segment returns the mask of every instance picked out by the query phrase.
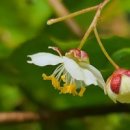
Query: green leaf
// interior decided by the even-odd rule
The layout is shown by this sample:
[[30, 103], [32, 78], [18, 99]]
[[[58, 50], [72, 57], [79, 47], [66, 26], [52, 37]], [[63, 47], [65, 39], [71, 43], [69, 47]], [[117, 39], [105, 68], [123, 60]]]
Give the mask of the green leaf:
[[121, 66], [125, 68], [129, 68], [130, 70], [130, 62], [128, 62], [130, 59], [130, 46], [129, 48], [125, 48], [125, 47], [117, 51], [113, 54], [113, 57], [120, 65]]

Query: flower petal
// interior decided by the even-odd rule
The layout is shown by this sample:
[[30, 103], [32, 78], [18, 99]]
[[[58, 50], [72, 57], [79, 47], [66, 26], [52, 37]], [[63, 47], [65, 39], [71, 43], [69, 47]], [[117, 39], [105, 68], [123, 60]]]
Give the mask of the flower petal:
[[77, 63], [73, 60], [64, 56], [63, 58], [64, 62], [64, 66], [66, 70], [72, 77], [73, 78], [77, 80], [83, 80], [84, 79], [83, 75], [83, 71], [82, 73], [81, 69]]
[[118, 94], [113, 93], [110, 86], [110, 82], [109, 80], [106, 84], [106, 95], [107, 93], [109, 97], [116, 103], [117, 95]]
[[63, 62], [62, 57], [57, 56], [49, 53], [45, 53], [39, 52], [41, 53], [37, 53], [32, 55], [28, 55], [29, 58], [30, 56], [31, 60], [26, 62], [33, 64], [40, 66], [52, 65], [56, 65]]
[[89, 64], [88, 65], [87, 63], [86, 68], [91, 71], [96, 78], [99, 86], [103, 89], [104, 89], [105, 92], [105, 82], [102, 76], [102, 75], [99, 70], [98, 70], [93, 66]]
[[88, 69], [83, 69], [81, 68], [84, 75], [84, 81], [86, 85], [92, 85], [90, 84], [98, 85], [96, 78], [91, 71], [87, 70]]
[[81, 68], [75, 61], [69, 58], [65, 57], [63, 57], [64, 62], [64, 66], [66, 70], [74, 79], [83, 81], [83, 83], [84, 81], [86, 85], [94, 84], [97, 85], [97, 82], [95, 77], [89, 70]]
[[[130, 93], [130, 77], [126, 76], [127, 75], [122, 75], [122, 77], [120, 89], [120, 95], [127, 94], [125, 93]], [[130, 98], [129, 97], [129, 99], [130, 99]]]

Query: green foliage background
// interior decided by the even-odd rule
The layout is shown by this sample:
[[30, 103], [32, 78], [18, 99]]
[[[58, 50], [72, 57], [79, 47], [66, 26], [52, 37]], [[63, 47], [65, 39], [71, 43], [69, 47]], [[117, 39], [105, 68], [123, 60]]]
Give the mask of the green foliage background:
[[[54, 89], [49, 81], [44, 81], [41, 76], [43, 72], [49, 74], [56, 68], [48, 66], [43, 68], [28, 64], [27, 63], [27, 55], [39, 52], [49, 52], [48, 46], [59, 46], [64, 52], [71, 48], [76, 47], [81, 39], [76, 36], [71, 31], [63, 22], [48, 26], [47, 27], [46, 22], [49, 18], [56, 17], [55, 13], [47, 0], [1, 0], [0, 3], [0, 112], [7, 111], [9, 112], [14, 111], [37, 111], [47, 109], [62, 110], [68, 108], [76, 108], [99, 105], [105, 106], [113, 103], [103, 92], [100, 88], [93, 86], [88, 87], [83, 97], [76, 97], [69, 95], [61, 95]], [[130, 0], [121, 1], [123, 0], [112, 0], [105, 9], [104, 9], [98, 25], [99, 30], [105, 47], [113, 59], [121, 66], [130, 69]], [[125, 130], [129, 128], [130, 115], [123, 113], [121, 114], [112, 114], [105, 116], [94, 116], [68, 120], [60, 124], [54, 124], [50, 122], [47, 124], [52, 124], [53, 128], [45, 127], [45, 122], [30, 123], [12, 124], [0, 125], [1, 130], [29, 130], [55, 129], [72, 130], [74, 129], [79, 130], [83, 129], [96, 130], [100, 129], [105, 130], [113, 129], [114, 130]], [[101, 71], [105, 79], [107, 79], [114, 69], [113, 68], [102, 53], [93, 34], [92, 34], [83, 48], [89, 54], [91, 63]], [[63, 0], [63, 4], [72, 12], [77, 10], [95, 5], [103, 1], [101, 0]], [[79, 25], [84, 33], [94, 16], [94, 13], [87, 13], [89, 14], [84, 14], [75, 18], [75, 20]]]

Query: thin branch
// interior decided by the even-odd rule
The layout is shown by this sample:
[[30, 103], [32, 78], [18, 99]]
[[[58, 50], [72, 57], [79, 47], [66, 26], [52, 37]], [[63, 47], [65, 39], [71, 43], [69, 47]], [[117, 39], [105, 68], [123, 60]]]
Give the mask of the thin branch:
[[130, 105], [126, 105], [118, 104], [119, 105], [112, 104], [114, 105], [100, 106], [96, 106], [80, 108], [73, 108], [65, 110], [57, 111], [46, 111], [38, 113], [32, 112], [6, 112], [0, 113], [0, 123], [17, 123], [25, 122], [42, 121], [56, 121], [61, 122], [68, 119], [79, 118], [89, 116], [94, 116], [105, 115], [113, 113], [130, 113]]
[[92, 7], [84, 9], [83, 9], [79, 11], [77, 11], [73, 13], [67, 15], [57, 18], [48, 20], [47, 23], [49, 25], [62, 21], [76, 16], [86, 13], [90, 11], [96, 10], [99, 6], [100, 5], [97, 5]]
[[38, 113], [28, 112], [13, 112], [7, 113], [9, 112], [2, 112], [4, 113], [0, 113], [0, 123], [16, 122], [21, 122], [32, 121], [36, 121], [40, 120], [40, 117]]
[[104, 0], [100, 5], [98, 8], [98, 9], [91, 24], [90, 25], [82, 39], [78, 48], [81, 49], [86, 41], [86, 40], [90, 34], [93, 30], [96, 25], [99, 18], [101, 14], [101, 12], [104, 7], [110, 0]]
[[[48, 1], [52, 7], [55, 11], [58, 16], [61, 17], [69, 14], [69, 12], [64, 6], [60, 0], [48, 0]], [[82, 35], [82, 31], [78, 24], [72, 19], [67, 19], [65, 22], [72, 31], [72, 32], [78, 36], [79, 37], [83, 36]]]

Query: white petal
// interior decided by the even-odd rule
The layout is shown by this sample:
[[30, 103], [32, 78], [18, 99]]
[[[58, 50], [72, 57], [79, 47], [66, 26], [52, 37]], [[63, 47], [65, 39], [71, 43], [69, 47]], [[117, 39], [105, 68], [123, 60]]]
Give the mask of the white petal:
[[122, 77], [120, 89], [120, 94], [123, 95], [121, 94], [125, 94], [129, 92], [130, 92], [130, 77], [129, 77], [125, 75], [122, 76]]
[[93, 73], [86, 69], [83, 69], [81, 68], [84, 75], [84, 83], [87, 85], [91, 85], [92, 84], [97, 85], [97, 81], [95, 75], [94, 77]]
[[115, 99], [119, 102], [124, 103], [130, 103], [130, 92], [127, 93], [122, 95], [117, 96], [117, 99]]
[[39, 52], [41, 53], [37, 53], [32, 55], [28, 55], [29, 58], [30, 56], [31, 60], [26, 62], [30, 63], [40, 66], [52, 65], [56, 65], [63, 62], [62, 57], [57, 56], [49, 53], [45, 53]]
[[130, 103], [130, 77], [129, 77], [125, 75], [123, 75], [122, 78], [120, 89], [120, 91], [117, 97], [117, 101], [121, 102], [122, 103]]
[[110, 85], [110, 80], [106, 85], [106, 92], [111, 99], [116, 103], [117, 98], [117, 94], [116, 94], [113, 92], [112, 91]]
[[74, 79], [83, 81], [86, 85], [94, 84], [97, 85], [96, 78], [95, 77], [89, 70], [81, 68], [75, 61], [69, 58], [65, 57], [63, 57], [64, 62], [64, 66], [66, 70]]
[[99, 70], [96, 69], [96, 68], [89, 64], [88, 65], [87, 63], [86, 68], [91, 71], [96, 78], [99, 85], [102, 89], [104, 89], [105, 92], [105, 82], [102, 76], [102, 75]]
[[77, 63], [73, 60], [69, 58], [65, 57], [63, 57], [64, 62], [64, 66], [66, 70], [74, 79], [79, 80], [83, 80], [84, 79], [83, 75], [83, 71], [82, 73], [81, 69]]

